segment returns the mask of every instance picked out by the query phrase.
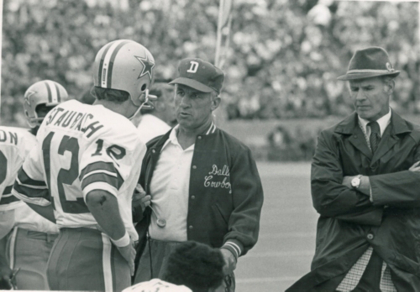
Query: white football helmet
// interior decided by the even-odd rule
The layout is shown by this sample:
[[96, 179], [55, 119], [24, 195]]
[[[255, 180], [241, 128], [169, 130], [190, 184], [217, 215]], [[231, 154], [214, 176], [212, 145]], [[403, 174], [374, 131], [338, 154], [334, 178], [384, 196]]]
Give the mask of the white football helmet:
[[37, 111], [37, 106], [44, 105], [48, 107], [54, 107], [64, 101], [68, 99], [68, 94], [65, 88], [57, 82], [49, 80], [44, 80], [35, 83], [29, 87], [26, 91], [24, 95], [24, 104], [23, 102], [24, 111], [27, 121], [30, 127], [33, 128], [40, 125], [43, 121], [43, 117], [39, 117]]
[[149, 95], [149, 90], [153, 82], [155, 61], [151, 53], [143, 45], [131, 40], [117, 40], [107, 44], [100, 49], [96, 56], [93, 68], [94, 85], [101, 88], [117, 89], [128, 92], [133, 103], [140, 107], [154, 97]]

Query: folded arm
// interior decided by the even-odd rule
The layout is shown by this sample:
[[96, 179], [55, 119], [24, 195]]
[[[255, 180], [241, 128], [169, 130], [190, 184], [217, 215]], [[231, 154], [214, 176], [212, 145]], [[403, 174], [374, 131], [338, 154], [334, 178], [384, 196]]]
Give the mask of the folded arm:
[[351, 187], [350, 182], [352, 178], [344, 176], [340, 156], [339, 149], [332, 137], [323, 131], [318, 138], [318, 145], [313, 160], [311, 172], [311, 182], [312, 198], [314, 207], [321, 216], [330, 217], [335, 217], [341, 220], [362, 224], [379, 225], [382, 219], [382, 208], [373, 206], [366, 191], [366, 185], [360, 189], [355, 189]]

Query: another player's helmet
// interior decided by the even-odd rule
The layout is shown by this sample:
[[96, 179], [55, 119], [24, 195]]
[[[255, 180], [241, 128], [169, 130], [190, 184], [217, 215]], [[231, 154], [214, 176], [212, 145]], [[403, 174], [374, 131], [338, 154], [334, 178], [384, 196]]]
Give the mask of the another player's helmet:
[[37, 109], [40, 105], [44, 105], [48, 107], [54, 107], [64, 101], [68, 99], [68, 94], [65, 88], [57, 82], [49, 80], [44, 80], [35, 83], [27, 89], [24, 95], [24, 101], [23, 105], [26, 118], [28, 123], [31, 128], [38, 126], [42, 123], [43, 117], [38, 117]]
[[154, 74], [153, 70], [155, 63], [153, 56], [143, 45], [131, 40], [117, 40], [107, 44], [100, 49], [96, 56], [93, 68], [94, 85], [98, 87], [121, 90], [129, 93], [132, 101], [136, 106], [140, 106], [145, 100], [147, 101], [149, 95], [148, 93], [151, 86]]

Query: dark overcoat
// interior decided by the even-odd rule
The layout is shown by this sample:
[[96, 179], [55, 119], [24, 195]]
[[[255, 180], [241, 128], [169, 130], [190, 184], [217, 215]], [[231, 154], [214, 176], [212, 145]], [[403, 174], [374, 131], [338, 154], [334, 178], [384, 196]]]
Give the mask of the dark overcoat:
[[[415, 162], [420, 161], [420, 127], [405, 120], [394, 112], [392, 112], [391, 120], [382, 137], [376, 152], [372, 155], [363, 133], [358, 124], [358, 116], [354, 114], [332, 127], [320, 133], [311, 171], [311, 188], [314, 207], [320, 216], [317, 225], [316, 248], [310, 271], [286, 291], [320, 291], [324, 292], [333, 291], [360, 256], [371, 246], [390, 267], [392, 280], [398, 291], [420, 291], [420, 173], [407, 171]], [[373, 202], [365, 195], [354, 189], [350, 189], [342, 184], [344, 176], [354, 176], [360, 174], [369, 177]]]

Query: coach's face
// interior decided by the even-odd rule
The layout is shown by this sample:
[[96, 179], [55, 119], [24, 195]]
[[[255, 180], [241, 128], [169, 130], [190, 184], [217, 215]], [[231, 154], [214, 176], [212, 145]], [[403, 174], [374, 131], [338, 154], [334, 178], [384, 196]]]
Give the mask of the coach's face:
[[208, 124], [212, 118], [212, 111], [218, 107], [221, 99], [214, 93], [205, 93], [184, 85], [177, 84], [175, 90], [175, 107], [177, 120], [180, 126], [189, 130], [194, 130], [199, 128], [204, 125]]
[[349, 81], [350, 92], [354, 103], [356, 112], [360, 117], [369, 121], [375, 121], [389, 112], [390, 95], [393, 89], [392, 86], [388, 85], [379, 77], [374, 77], [372, 78], [353, 80]]

